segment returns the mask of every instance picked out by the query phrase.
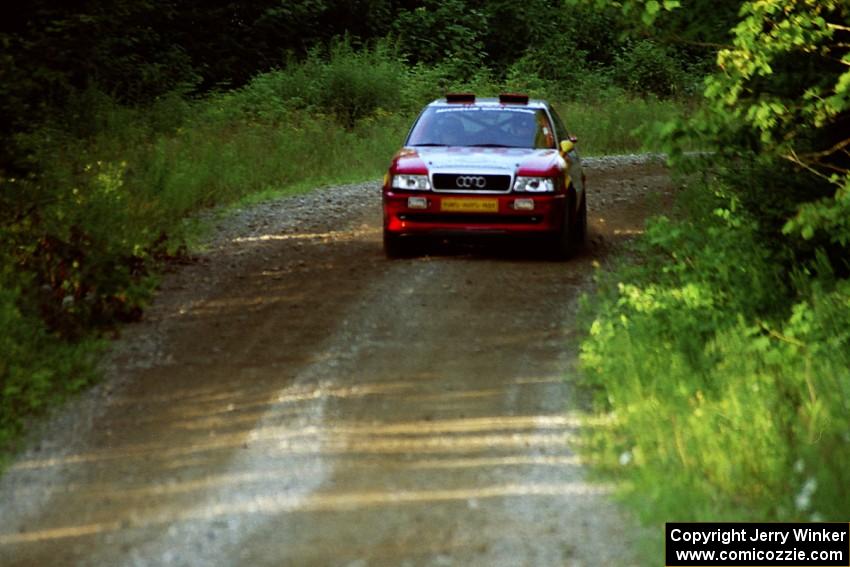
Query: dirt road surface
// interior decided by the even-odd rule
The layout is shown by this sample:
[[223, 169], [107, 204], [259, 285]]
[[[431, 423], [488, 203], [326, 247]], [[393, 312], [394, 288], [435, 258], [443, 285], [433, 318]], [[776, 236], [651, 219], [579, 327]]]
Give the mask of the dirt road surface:
[[589, 288], [594, 262], [603, 260], [613, 244], [639, 231], [658, 194], [670, 189], [663, 167], [642, 157], [588, 160], [590, 246], [576, 259], [558, 263], [517, 249], [444, 247], [417, 259], [387, 261], [381, 251], [379, 191], [376, 183], [332, 188], [251, 208], [224, 220], [206, 253], [166, 277], [161, 293], [143, 321], [126, 329], [112, 354], [105, 382], [47, 421], [0, 481], [0, 565], [185, 566], [491, 566], [632, 565], [637, 529], [610, 500], [609, 487], [589, 481], [575, 450], [580, 405], [575, 391], [576, 297]]

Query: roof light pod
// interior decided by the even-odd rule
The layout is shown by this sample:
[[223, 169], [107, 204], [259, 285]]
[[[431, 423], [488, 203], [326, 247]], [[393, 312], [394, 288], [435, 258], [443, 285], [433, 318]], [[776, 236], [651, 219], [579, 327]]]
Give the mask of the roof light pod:
[[502, 104], [528, 104], [529, 100], [529, 96], [527, 94], [515, 93], [503, 93], [499, 95], [499, 102]]
[[471, 104], [475, 103], [476, 97], [475, 93], [446, 93], [446, 101], [449, 103], [454, 103]]

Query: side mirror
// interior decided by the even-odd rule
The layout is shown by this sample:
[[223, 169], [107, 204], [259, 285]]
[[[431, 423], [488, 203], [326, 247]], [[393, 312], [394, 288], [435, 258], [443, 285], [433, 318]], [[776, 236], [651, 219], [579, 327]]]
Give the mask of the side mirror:
[[575, 146], [575, 140], [571, 139], [567, 139], [569, 140], [564, 140], [560, 142], [560, 147], [561, 153], [566, 154], [573, 150]]

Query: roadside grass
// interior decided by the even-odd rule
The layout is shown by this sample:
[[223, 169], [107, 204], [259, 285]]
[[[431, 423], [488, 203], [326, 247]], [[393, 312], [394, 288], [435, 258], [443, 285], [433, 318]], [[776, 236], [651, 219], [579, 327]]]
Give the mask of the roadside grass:
[[653, 97], [644, 98], [631, 96], [616, 91], [594, 99], [583, 101], [553, 102], [553, 105], [564, 120], [567, 126], [578, 139], [578, 147], [584, 155], [607, 155], [662, 151], [656, 137], [651, 135], [652, 128], [656, 124], [683, 117], [688, 111], [688, 105], [684, 102], [673, 100], [663, 100]]
[[391, 156], [402, 142], [408, 118], [395, 114], [388, 115], [361, 123], [349, 131], [328, 116], [294, 116], [292, 122], [281, 124], [203, 124], [169, 139], [160, 141], [156, 156], [150, 162], [139, 183], [145, 188], [157, 183], [164, 215], [160, 221], [178, 240], [187, 237], [180, 229], [192, 225], [182, 221], [200, 208], [238, 206], [305, 192], [322, 185], [353, 182], [377, 177], [388, 166]]
[[4, 469], [22, 431], [22, 417], [43, 412], [94, 382], [97, 376], [95, 368], [97, 358], [105, 346], [103, 342], [94, 338], [73, 342], [63, 340], [45, 331], [42, 319], [22, 311], [18, 304], [20, 297], [19, 290], [3, 286], [0, 290], [0, 374], [2, 378], [2, 395], [0, 399], [0, 473]]
[[[832, 275], [826, 263], [789, 275], [761, 237], [757, 223], [740, 212], [730, 217], [721, 187], [716, 185], [688, 188], [689, 210], [677, 220], [661, 217], [648, 222], [646, 232], [616, 267], [598, 273], [598, 290], [582, 307], [587, 333], [581, 345], [581, 361], [585, 383], [597, 395], [596, 416], [611, 419], [612, 428], [591, 431], [584, 453], [600, 475], [618, 482], [625, 498], [649, 525], [660, 526], [666, 521], [845, 521], [850, 502], [850, 284]], [[659, 528], [646, 548], [661, 553], [663, 530]]]

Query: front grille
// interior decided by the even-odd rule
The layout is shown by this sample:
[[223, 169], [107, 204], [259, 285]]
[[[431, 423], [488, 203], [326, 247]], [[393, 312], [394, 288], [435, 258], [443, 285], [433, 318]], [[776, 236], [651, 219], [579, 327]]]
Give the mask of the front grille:
[[493, 174], [485, 175], [438, 173], [433, 174], [433, 181], [434, 189], [438, 191], [468, 191], [507, 192], [510, 188], [511, 176]]
[[417, 213], [406, 213], [397, 216], [399, 219], [405, 221], [434, 223], [447, 224], [462, 224], [473, 225], [480, 224], [503, 225], [536, 224], [540, 223], [544, 217], [537, 215], [503, 215], [481, 214], [439, 214]]

